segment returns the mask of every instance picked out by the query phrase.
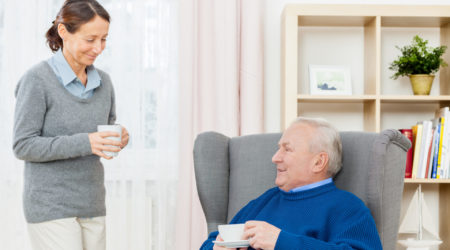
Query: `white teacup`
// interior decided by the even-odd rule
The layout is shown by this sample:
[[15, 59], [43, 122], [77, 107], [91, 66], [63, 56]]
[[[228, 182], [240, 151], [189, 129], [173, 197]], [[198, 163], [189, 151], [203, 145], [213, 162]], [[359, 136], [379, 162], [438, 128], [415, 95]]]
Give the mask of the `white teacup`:
[[[122, 137], [122, 129], [121, 125], [98, 125], [97, 128], [98, 132], [109, 131], [115, 132], [119, 134], [121, 136], [117, 137], [106, 137], [106, 139], [108, 139], [120, 142]], [[103, 151], [107, 156], [111, 156], [113, 157], [118, 156], [118, 152]], [[117, 146], [109, 145], [108, 146], [120, 148]]]
[[242, 240], [242, 236], [244, 232], [244, 224], [227, 224], [223, 225], [219, 225], [218, 228], [219, 233], [222, 239], [226, 242], [234, 241], [238, 241]]

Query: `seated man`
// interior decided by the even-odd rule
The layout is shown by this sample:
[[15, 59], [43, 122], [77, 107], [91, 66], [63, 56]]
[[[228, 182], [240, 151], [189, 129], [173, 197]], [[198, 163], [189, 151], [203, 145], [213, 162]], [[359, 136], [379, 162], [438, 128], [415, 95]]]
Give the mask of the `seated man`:
[[[279, 142], [279, 148], [272, 159], [277, 168], [276, 187], [270, 189], [256, 199], [250, 202], [237, 213], [230, 223], [232, 224], [245, 223], [243, 239], [249, 239], [251, 249], [309, 249], [313, 250], [328, 249], [382, 249], [381, 243], [375, 223], [369, 210], [360, 199], [351, 193], [336, 188], [332, 179], [339, 171], [341, 167], [342, 149], [339, 133], [328, 123], [323, 120], [299, 117], [283, 134]], [[226, 249], [212, 243], [213, 240], [223, 241], [217, 231], [211, 233], [200, 249]]]

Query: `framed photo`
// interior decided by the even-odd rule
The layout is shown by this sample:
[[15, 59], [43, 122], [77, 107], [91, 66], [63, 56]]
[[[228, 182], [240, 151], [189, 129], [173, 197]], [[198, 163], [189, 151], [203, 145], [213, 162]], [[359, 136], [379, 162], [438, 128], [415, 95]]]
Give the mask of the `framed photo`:
[[309, 65], [310, 85], [310, 95], [352, 95], [351, 76], [349, 67], [342, 66], [324, 65]]

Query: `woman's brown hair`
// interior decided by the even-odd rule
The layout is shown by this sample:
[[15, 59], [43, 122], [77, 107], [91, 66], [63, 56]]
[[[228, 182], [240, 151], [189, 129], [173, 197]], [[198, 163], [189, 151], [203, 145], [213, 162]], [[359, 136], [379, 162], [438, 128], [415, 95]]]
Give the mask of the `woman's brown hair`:
[[47, 42], [51, 50], [54, 52], [63, 47], [63, 42], [61, 38], [58, 33], [58, 26], [61, 22], [66, 27], [67, 31], [71, 33], [75, 33], [80, 27], [82, 25], [88, 22], [98, 15], [106, 21], [110, 22], [110, 17], [107, 11], [95, 0], [66, 0], [58, 13], [58, 14], [52, 25], [46, 34]]

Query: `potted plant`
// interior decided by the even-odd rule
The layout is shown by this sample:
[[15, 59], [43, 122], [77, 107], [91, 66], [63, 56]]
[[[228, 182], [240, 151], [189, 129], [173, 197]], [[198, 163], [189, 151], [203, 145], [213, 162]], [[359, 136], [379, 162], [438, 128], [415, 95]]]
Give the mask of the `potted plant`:
[[424, 40], [416, 35], [413, 39], [412, 45], [401, 47], [396, 46], [401, 52], [401, 56], [391, 63], [389, 69], [395, 71], [395, 74], [390, 78], [396, 79], [400, 76], [408, 76], [410, 79], [414, 94], [415, 95], [429, 95], [434, 78], [434, 74], [439, 70], [441, 66], [444, 67], [448, 64], [441, 58], [448, 46], [440, 46], [435, 48], [427, 46], [429, 40]]

